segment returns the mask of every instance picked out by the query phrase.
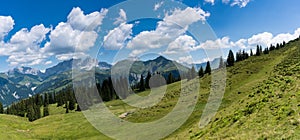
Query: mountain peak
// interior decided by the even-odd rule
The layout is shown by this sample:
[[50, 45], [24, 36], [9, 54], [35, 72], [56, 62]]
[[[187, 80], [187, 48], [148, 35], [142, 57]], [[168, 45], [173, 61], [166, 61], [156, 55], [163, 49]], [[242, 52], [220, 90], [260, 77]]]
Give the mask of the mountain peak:
[[19, 73], [24, 74], [35, 75], [39, 75], [41, 73], [40, 70], [35, 69], [30, 67], [20, 66], [22, 67], [18, 67], [8, 71], [9, 76], [10, 74]]

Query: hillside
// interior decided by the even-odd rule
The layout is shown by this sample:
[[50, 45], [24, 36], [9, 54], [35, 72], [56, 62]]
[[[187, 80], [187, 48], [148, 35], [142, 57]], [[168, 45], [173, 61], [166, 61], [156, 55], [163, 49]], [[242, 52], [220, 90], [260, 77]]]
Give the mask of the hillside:
[[[235, 66], [227, 68], [227, 80], [226, 91], [220, 108], [217, 114], [207, 126], [201, 129], [198, 126], [201, 115], [209, 94], [211, 77], [207, 75], [200, 80], [200, 88], [199, 99], [194, 111], [185, 124], [165, 139], [270, 139], [295, 139], [300, 138], [300, 131], [299, 127], [300, 123], [299, 109], [300, 73], [300, 41], [295, 41], [287, 44], [284, 48], [270, 52], [268, 55], [254, 56], [246, 60], [236, 63]], [[15, 139], [33, 138], [42, 139], [56, 138], [59, 139], [70, 139], [74, 138], [83, 139], [108, 139], [90, 125], [80, 112], [73, 112], [65, 115], [63, 108], [57, 108], [52, 106], [50, 110], [50, 116], [38, 120], [31, 123], [24, 118], [5, 115], [0, 115], [0, 138]], [[129, 110], [134, 112], [124, 119], [134, 122], [146, 122], [158, 119], [169, 113], [177, 102], [178, 96], [181, 90], [179, 82], [172, 84], [168, 85], [166, 94], [162, 101], [153, 107], [144, 109], [139, 109], [128, 106], [124, 102], [117, 100], [106, 103], [115, 114], [119, 115]], [[148, 95], [150, 90], [138, 94], [144, 96]]]

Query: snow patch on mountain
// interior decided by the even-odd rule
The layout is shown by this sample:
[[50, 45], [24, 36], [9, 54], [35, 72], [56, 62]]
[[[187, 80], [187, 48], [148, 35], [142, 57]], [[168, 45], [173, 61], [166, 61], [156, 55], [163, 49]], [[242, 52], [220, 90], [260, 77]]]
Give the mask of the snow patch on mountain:
[[17, 95], [17, 92], [14, 92], [13, 94], [14, 98], [19, 99], [21, 98]]

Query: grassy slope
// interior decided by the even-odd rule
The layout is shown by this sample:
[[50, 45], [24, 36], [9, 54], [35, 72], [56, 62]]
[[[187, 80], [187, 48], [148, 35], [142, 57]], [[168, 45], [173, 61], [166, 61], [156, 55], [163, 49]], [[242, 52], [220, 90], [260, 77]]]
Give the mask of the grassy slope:
[[[192, 115], [184, 125], [168, 137], [167, 139], [232, 139], [244, 139], [251, 138], [255, 139], [262, 138], [300, 138], [299, 127], [300, 121], [298, 104], [300, 100], [297, 96], [300, 96], [299, 84], [300, 82], [298, 74], [300, 69], [300, 46], [300, 42], [295, 42], [290, 44], [285, 48], [271, 52], [271, 54], [258, 57], [252, 57], [242, 62], [236, 63], [235, 66], [227, 69], [227, 85], [225, 95], [221, 107], [211, 123], [207, 125], [204, 129], [198, 129], [198, 123], [203, 109], [206, 103], [210, 88], [210, 77], [206, 75], [200, 83], [201, 89], [200, 98]], [[72, 112], [68, 114], [64, 114], [64, 109], [53, 106], [49, 108], [51, 115], [31, 123], [24, 118], [6, 115], [0, 115], [0, 137], [7, 139], [33, 139], [50, 139], [54, 138], [59, 139], [70, 139], [74, 138], [79, 139], [108, 139], [91, 126], [80, 112]], [[171, 110], [177, 102], [177, 98], [181, 90], [180, 83], [175, 83], [168, 86], [167, 94], [160, 103], [153, 107], [146, 109], [137, 109], [129, 106], [118, 100], [106, 103], [115, 114], [118, 115], [128, 111], [134, 111], [134, 113], [128, 116], [127, 120], [135, 122], [146, 122], [161, 118]], [[149, 94], [149, 90], [139, 94], [142, 96]]]

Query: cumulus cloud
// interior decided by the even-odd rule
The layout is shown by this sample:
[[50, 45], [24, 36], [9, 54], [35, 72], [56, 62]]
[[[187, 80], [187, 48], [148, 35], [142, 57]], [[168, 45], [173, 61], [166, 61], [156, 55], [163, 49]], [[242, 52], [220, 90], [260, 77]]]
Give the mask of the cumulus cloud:
[[2, 41], [7, 34], [12, 30], [14, 25], [15, 25], [13, 18], [10, 16], [0, 16], [0, 24], [1, 22], [0, 27], [0, 41]]
[[69, 23], [74, 30], [78, 30], [83, 31], [83, 30], [88, 31], [92, 31], [96, 29], [97, 26], [98, 28], [100, 24], [101, 25], [103, 20], [106, 15], [108, 11], [107, 9], [103, 9], [99, 12], [95, 12], [88, 14], [85, 15], [82, 10], [78, 7], [74, 8], [73, 8], [71, 12], [69, 14], [67, 18], [67, 23]]
[[246, 5], [251, 1], [249, 0], [233, 0], [233, 3], [232, 1], [231, 6], [235, 6], [236, 5], [240, 7], [241, 8], [248, 6]]
[[119, 16], [119, 17], [115, 19], [117, 20], [113, 23], [116, 25], [118, 25], [127, 21], [127, 17], [126, 12], [122, 9], [120, 9]]
[[46, 34], [50, 32], [50, 28], [46, 28], [42, 23], [41, 25], [37, 25], [33, 27], [29, 30], [26, 28], [24, 28], [14, 34], [11, 38], [7, 43], [3, 43], [3, 45], [0, 49], [0, 55], [3, 56], [8, 56], [8, 58], [6, 61], [10, 63], [10, 65], [36, 65], [42, 63], [46, 58], [46, 56], [39, 53], [41, 43], [46, 39]]
[[[75, 54], [80, 54], [77, 56], [84, 56], [85, 52], [91, 48], [94, 44], [98, 35], [96, 31], [98, 27], [102, 24], [102, 21], [108, 11], [105, 9], [103, 9], [99, 12], [94, 12], [90, 14], [85, 15], [81, 9], [77, 7], [78, 8], [73, 8], [67, 18], [67, 21], [59, 23], [54, 29], [45, 27], [43, 24], [34, 26], [29, 30], [26, 28], [24, 28], [14, 34], [7, 42], [1, 41], [8, 33], [13, 28], [14, 24], [14, 20], [10, 17], [6, 17], [0, 16], [0, 46], [0, 56], [6, 56], [9, 58], [6, 60], [11, 66], [23, 65], [27, 65], [31, 66], [35, 65], [44, 64], [49, 65], [51, 61], [47, 60], [52, 56], [55, 56], [58, 60], [69, 59]], [[49, 39], [46, 43], [47, 36]], [[73, 52], [76, 50], [77, 53]]]
[[165, 3], [162, 1], [160, 2], [155, 4], [153, 10], [156, 11]]
[[226, 4], [230, 4], [230, 6], [240, 6], [238, 7], [242, 8], [246, 7], [251, 0], [222, 0], [222, 3]]
[[74, 30], [71, 26], [70, 24], [61, 22], [58, 26], [56, 26], [54, 30], [51, 33], [49, 37], [51, 41], [46, 43], [44, 48], [42, 48], [42, 52], [45, 53], [60, 54], [77, 51], [84, 52], [82, 51], [87, 51], [89, 48], [93, 46], [95, 42], [98, 35], [95, 31], [86, 31]]
[[206, 3], [212, 3], [210, 4], [214, 5], [215, 1], [216, 0], [205, 0]]
[[149, 31], [144, 31], [135, 36], [127, 45], [127, 48], [133, 50], [130, 56], [133, 57], [137, 56], [140, 53], [144, 52], [150, 49], [155, 49], [163, 47], [166, 47], [177, 38], [180, 36], [185, 34], [185, 33], [188, 29], [189, 25], [199, 21], [205, 21], [206, 19], [210, 14], [204, 11], [200, 8], [193, 8], [189, 7], [185, 9], [176, 9], [172, 11], [165, 14], [165, 16], [162, 21], [159, 21], [157, 26], [155, 30]]
[[230, 40], [230, 38], [228, 37], [224, 37], [220, 39], [214, 40], [209, 40], [201, 44], [197, 47], [196, 48], [210, 49], [225, 48], [232, 48], [234, 47], [243, 49], [247, 49], [254, 48], [258, 45], [262, 45], [264, 47], [269, 47], [272, 43], [272, 45], [276, 45], [278, 43], [282, 43], [283, 41], [288, 42], [295, 39], [299, 37], [300, 33], [300, 28], [298, 28], [298, 29], [293, 32], [295, 33], [284, 33], [276, 35], [271, 34], [273, 33], [265, 32], [254, 35], [247, 39], [241, 39], [235, 42]]
[[170, 54], [185, 53], [189, 52], [194, 49], [196, 45], [196, 41], [190, 36], [186, 35], [181, 35], [183, 36], [180, 36], [172, 42], [169, 45], [167, 49], [164, 53], [165, 54]]
[[104, 48], [111, 50], [117, 50], [125, 46], [126, 40], [128, 40], [132, 38], [131, 36], [132, 34], [132, 29], [133, 25], [132, 24], [128, 24], [124, 23], [110, 31], [109, 32], [105, 37], [104, 35]]
[[[75, 57], [75, 51], [80, 54], [81, 54], [87, 51], [92, 47], [93, 47], [95, 43], [98, 36], [97, 32], [95, 30], [101, 25], [104, 18], [108, 11], [107, 9], [103, 9], [99, 12], [94, 12], [90, 14], [85, 15], [81, 9], [77, 7], [72, 10], [68, 16], [67, 22], [62, 22], [57, 25], [51, 32], [49, 36], [50, 41], [46, 43], [44, 47], [41, 50], [42, 53], [52, 56], [55, 55], [58, 60], [62, 60], [71, 59], [71, 55]], [[84, 56], [83, 54], [78, 56]]]

